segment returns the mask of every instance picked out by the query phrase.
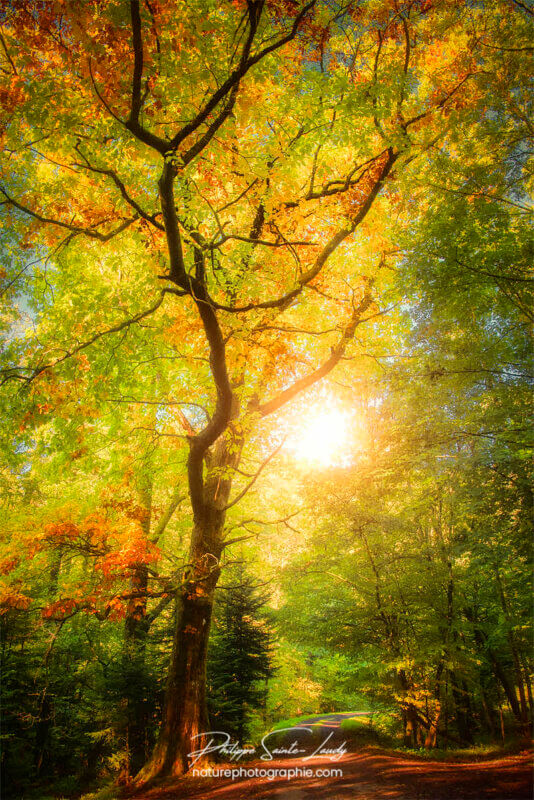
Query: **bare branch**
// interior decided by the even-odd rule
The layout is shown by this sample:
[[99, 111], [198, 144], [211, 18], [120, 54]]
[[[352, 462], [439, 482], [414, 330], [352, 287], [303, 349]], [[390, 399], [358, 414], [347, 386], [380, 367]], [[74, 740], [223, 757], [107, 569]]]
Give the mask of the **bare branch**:
[[465, 82], [474, 77], [474, 73], [469, 73], [435, 105], [429, 109], [413, 117], [404, 123], [401, 124], [401, 128], [406, 132], [409, 127], [414, 124], [429, 116], [436, 111], [442, 109], [453, 96], [458, 92]]
[[[227, 529], [227, 533], [240, 528], [247, 530], [250, 530], [249, 526], [253, 525], [262, 526], [269, 526], [282, 524], [292, 530], [297, 530], [290, 525], [289, 520], [301, 513], [304, 509], [302, 508], [289, 514], [282, 518], [273, 520], [265, 520], [254, 518], [254, 517], [246, 519], [234, 524]], [[252, 535], [257, 536], [256, 532], [252, 532]]]
[[469, 265], [455, 257], [454, 261], [457, 265], [465, 269], [478, 275], [483, 275], [487, 277], [493, 278], [496, 280], [501, 280], [509, 282], [534, 283], [534, 278], [526, 277], [520, 277], [512, 275], [500, 274], [489, 272]]
[[88, 68], [91, 81], [94, 91], [101, 103], [112, 118], [113, 117], [116, 121], [121, 122], [120, 118], [116, 115], [108, 104], [99, 90], [93, 75], [92, 68], [91, 58], [89, 56], [88, 61]]
[[528, 6], [520, 0], [512, 0], [512, 1], [516, 6], [520, 8], [528, 14], [532, 16], [534, 13], [533, 9]]
[[258, 534], [250, 534], [244, 536], [238, 537], [225, 541], [223, 545], [223, 551], [227, 547], [238, 542], [242, 541], [246, 541], [257, 537]]
[[229, 240], [235, 240], [262, 246], [275, 248], [296, 246], [317, 247], [317, 242], [303, 241], [304, 240], [290, 241], [274, 242], [257, 238], [243, 236], [235, 234], [224, 234], [221, 239], [209, 245], [209, 248], [216, 249]]
[[163, 596], [160, 601], [156, 606], [151, 612], [146, 614], [145, 621], [148, 629], [151, 625], [170, 603], [175, 599], [177, 590], [175, 586], [171, 588], [169, 588], [168, 593]]

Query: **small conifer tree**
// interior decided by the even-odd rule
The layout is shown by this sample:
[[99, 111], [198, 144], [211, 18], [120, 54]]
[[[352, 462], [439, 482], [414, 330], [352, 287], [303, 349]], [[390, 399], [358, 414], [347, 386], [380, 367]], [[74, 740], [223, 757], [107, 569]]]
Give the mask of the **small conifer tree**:
[[268, 594], [259, 592], [259, 588], [241, 565], [230, 573], [226, 588], [219, 589], [212, 636], [210, 642], [208, 661], [209, 710], [212, 727], [230, 734], [242, 744], [248, 732], [248, 722], [253, 711], [262, 707], [265, 702], [265, 683], [274, 671], [272, 664], [273, 633], [263, 611], [268, 600]]

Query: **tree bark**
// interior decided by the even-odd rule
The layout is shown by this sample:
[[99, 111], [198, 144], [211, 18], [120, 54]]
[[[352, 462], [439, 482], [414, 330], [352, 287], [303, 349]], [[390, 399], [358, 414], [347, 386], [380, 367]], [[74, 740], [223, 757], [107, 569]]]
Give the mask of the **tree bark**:
[[523, 653], [521, 653], [521, 660], [527, 693], [529, 705], [530, 713], [530, 720], [532, 725], [534, 719], [534, 701], [532, 689], [532, 683], [527, 663]]
[[189, 766], [188, 754], [202, 746], [204, 738], [199, 735], [209, 730], [206, 702], [206, 658], [215, 587], [219, 573], [218, 567], [210, 573], [203, 584], [188, 584], [179, 594], [179, 611], [175, 633], [172, 658], [166, 694], [163, 726], [151, 760], [138, 776], [137, 783], [146, 783], [157, 777], [178, 776], [186, 772]]
[[502, 687], [506, 696], [508, 703], [513, 714], [519, 724], [522, 722], [521, 711], [516, 695], [504, 667], [499, 660], [495, 652], [487, 644], [487, 635], [482, 629], [476, 620], [472, 609], [468, 608], [464, 611], [466, 617], [473, 625], [473, 633], [476, 645], [483, 657], [488, 657], [495, 677]]
[[189, 754], [205, 745], [204, 733], [209, 730], [206, 696], [206, 675], [207, 651], [215, 592], [220, 572], [220, 558], [224, 547], [223, 534], [225, 514], [232, 483], [228, 475], [228, 467], [237, 467], [241, 453], [241, 441], [233, 435], [219, 438], [207, 456], [208, 472], [204, 485], [202, 513], [197, 514], [192, 536], [188, 563], [178, 594], [178, 611], [173, 643], [173, 650], [165, 699], [163, 724], [152, 757], [136, 778], [136, 784], [143, 786], [157, 779], [182, 775], [190, 766]]
[[495, 575], [498, 587], [503, 611], [509, 627], [508, 628], [507, 636], [513, 661], [516, 683], [519, 695], [520, 705], [520, 712], [519, 719], [521, 728], [525, 734], [529, 732], [529, 716], [527, 703], [520, 662], [520, 658], [513, 631], [512, 622], [512, 618], [509, 609], [500, 572], [498, 567], [495, 563]]
[[455, 707], [455, 714], [458, 732], [462, 741], [468, 744], [473, 744], [469, 704], [469, 696], [461, 684], [454, 672], [449, 670], [450, 684]]
[[481, 705], [486, 727], [492, 738], [495, 740], [497, 736], [496, 733], [496, 721], [495, 710], [490, 700], [484, 687], [480, 684]]

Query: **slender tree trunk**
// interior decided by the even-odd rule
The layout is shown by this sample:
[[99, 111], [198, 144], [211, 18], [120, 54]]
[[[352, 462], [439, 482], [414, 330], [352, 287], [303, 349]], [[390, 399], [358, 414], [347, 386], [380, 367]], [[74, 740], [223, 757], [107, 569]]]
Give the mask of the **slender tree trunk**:
[[500, 723], [501, 735], [503, 744], [505, 744], [506, 738], [505, 733], [504, 720], [502, 708], [502, 704], [500, 702], [499, 704], [499, 709]]
[[[36, 725], [34, 748], [34, 764], [37, 776], [43, 771], [46, 760], [46, 750], [49, 732], [53, 727], [53, 701], [50, 700], [48, 692], [48, 678], [46, 678], [45, 685], [42, 692], [38, 718]], [[57, 595], [63, 557], [63, 547], [61, 544], [51, 552], [51, 561], [49, 569], [49, 575], [48, 596], [51, 601], [55, 599]], [[47, 662], [53, 650], [49, 649], [46, 658]]]
[[404, 747], [409, 746], [408, 722], [406, 710], [403, 706], [401, 709], [402, 718], [403, 738], [403, 743]]
[[494, 651], [487, 644], [487, 635], [477, 624], [471, 609], [466, 609], [465, 613], [468, 620], [473, 623], [473, 632], [475, 640], [480, 652], [484, 657], [488, 657], [495, 677], [502, 687], [506, 696], [509, 705], [519, 725], [523, 725], [521, 709], [513, 687], [509, 678], [505, 670]]
[[492, 705], [485, 689], [480, 684], [481, 703], [483, 714], [487, 729], [493, 739], [496, 739], [496, 729], [495, 710]]
[[455, 674], [449, 670], [452, 695], [454, 700], [455, 708], [455, 713], [458, 730], [461, 740], [469, 744], [473, 744], [473, 740], [469, 710], [466, 701], [468, 699]]
[[527, 693], [530, 713], [530, 717], [531, 725], [534, 720], [534, 701], [532, 689], [532, 681], [530, 676], [529, 671], [528, 665], [523, 653], [521, 655], [521, 660]]
[[246, 713], [245, 708], [243, 703], [240, 703], [239, 714], [237, 729], [237, 735], [238, 741], [240, 746], [243, 746], [244, 741], [245, 727], [245, 719]]
[[529, 716], [527, 703], [520, 662], [520, 658], [514, 635], [512, 628], [512, 621], [499, 568], [496, 564], [494, 569], [503, 611], [509, 626], [507, 636], [513, 661], [516, 684], [519, 693], [520, 711], [519, 717], [522, 729], [526, 733], [529, 726]]
[[511, 709], [518, 723], [521, 723], [521, 712], [516, 695], [507, 675], [494, 653], [490, 650], [489, 654], [492, 662], [494, 673], [502, 686]]
[[[124, 630], [123, 663], [124, 694], [127, 708], [126, 734], [128, 755], [127, 780], [138, 771], [145, 762], [148, 755], [148, 709], [145, 697], [146, 666], [145, 661], [148, 630], [147, 611], [147, 597], [149, 577], [147, 565], [141, 562], [133, 566], [130, 581], [130, 589], [132, 596], [128, 602]], [[151, 530], [153, 490], [153, 480], [150, 470], [147, 475], [142, 475], [138, 488], [143, 516], [141, 520], [141, 526], [145, 540], [149, 540]]]
[[53, 709], [46, 693], [41, 703], [39, 711], [39, 717], [36, 726], [34, 749], [34, 767], [37, 775], [39, 776], [45, 765], [46, 757], [46, 746], [51, 725]]
[[437, 741], [438, 729], [442, 711], [441, 693], [441, 678], [444, 668], [443, 661], [440, 661], [437, 668], [434, 694], [436, 699], [436, 705], [434, 714], [430, 721], [430, 726], [426, 736], [424, 744], [426, 749], [431, 749], [437, 747]]
[[512, 633], [510, 631], [509, 636], [509, 641], [513, 659], [514, 667], [520, 702], [522, 729], [528, 729], [529, 721], [529, 715], [525, 690], [518, 652], [515, 643]]
[[444, 736], [444, 745], [446, 750], [448, 748], [449, 720], [449, 688], [448, 675], [445, 682], [445, 696], [444, 694], [445, 702], [445, 706], [444, 715], [445, 719], [444, 721], [445, 725]]

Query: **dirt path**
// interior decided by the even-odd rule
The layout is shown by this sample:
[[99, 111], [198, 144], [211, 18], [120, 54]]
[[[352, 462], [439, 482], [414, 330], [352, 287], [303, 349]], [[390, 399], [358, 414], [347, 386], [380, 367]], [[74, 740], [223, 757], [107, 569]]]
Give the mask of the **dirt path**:
[[[297, 724], [286, 732], [277, 734], [278, 742], [283, 744], [284, 740], [289, 741], [297, 737], [308, 753], [313, 751], [315, 745], [319, 742], [326, 743], [326, 747], [333, 748], [350, 739], [351, 734], [343, 731], [340, 726], [342, 722], [349, 719], [360, 718], [363, 724], [361, 728], [365, 729], [365, 721], [373, 714], [368, 711], [358, 712], [333, 712], [300, 719]], [[271, 733], [276, 735], [276, 730]], [[278, 743], [274, 740], [273, 745]], [[374, 743], [369, 741], [365, 744]]]
[[304, 725], [311, 724], [316, 725], [320, 723], [321, 727], [338, 729], [342, 721], [353, 718], [361, 718], [363, 719], [372, 715], [372, 712], [368, 711], [360, 711], [358, 712], [336, 712], [323, 714], [305, 718], [298, 722], [299, 725]]
[[[401, 758], [365, 747], [357, 753], [348, 753], [338, 761], [323, 758], [304, 761], [301, 757], [268, 762], [258, 761], [236, 764], [220, 765], [220, 768], [251, 770], [255, 769], [284, 770], [299, 768], [314, 771], [311, 776], [288, 779], [279, 774], [272, 780], [262, 777], [245, 777], [235, 780], [223, 777], [211, 778], [187, 778], [170, 785], [135, 796], [135, 800], [532, 800], [532, 754], [527, 752], [497, 760], [473, 763], [443, 763]], [[341, 770], [342, 774], [327, 778], [316, 775], [317, 770], [334, 768]]]

